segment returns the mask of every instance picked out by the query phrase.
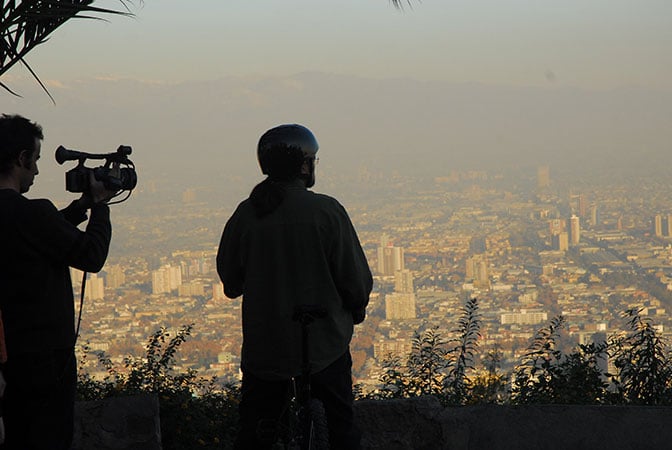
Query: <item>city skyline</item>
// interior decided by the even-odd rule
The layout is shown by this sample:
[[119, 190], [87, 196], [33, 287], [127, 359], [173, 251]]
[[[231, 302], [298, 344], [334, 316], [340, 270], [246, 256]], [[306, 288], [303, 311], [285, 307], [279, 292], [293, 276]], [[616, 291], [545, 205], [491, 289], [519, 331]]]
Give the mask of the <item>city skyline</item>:
[[[478, 298], [483, 321], [481, 347], [482, 354], [495, 347], [501, 350], [504, 371], [522, 357], [534, 333], [559, 314], [566, 317], [568, 342], [588, 343], [594, 335], [612, 335], [624, 329], [620, 315], [627, 309], [641, 309], [665, 337], [672, 331], [672, 235], [655, 236], [655, 217], [672, 212], [672, 184], [644, 177], [621, 182], [617, 180], [568, 180], [554, 174], [551, 165], [548, 185], [539, 188], [536, 182], [537, 171], [532, 169], [527, 187], [522, 186], [514, 173], [458, 172], [452, 179], [376, 180], [374, 190], [386, 193], [347, 197], [350, 212], [376, 280], [367, 322], [359, 327], [352, 348], [356, 379], [368, 389], [375, 389], [382, 362], [391, 354], [402, 356], [411, 349], [413, 334], [433, 326], [447, 339], [451, 337], [466, 298]], [[240, 299], [224, 299], [214, 268], [216, 244], [227, 213], [192, 195], [180, 200], [179, 215], [166, 206], [172, 202], [157, 192], [156, 207], [140, 213], [119, 212], [108, 269], [119, 280], [119, 267], [124, 267], [125, 284], [105, 289], [105, 299], [85, 302], [83, 334], [91, 349], [110, 351], [118, 360], [125, 351], [140, 352], [144, 339], [160, 325], [174, 331], [186, 323], [196, 323], [192, 336], [177, 364], [226, 379], [237, 378], [240, 340]], [[568, 233], [572, 216], [581, 221], [580, 241], [560, 249], [553, 247], [555, 233]], [[164, 290], [154, 278], [179, 271], [179, 282]], [[595, 223], [587, 207], [582, 217], [577, 216], [581, 202], [600, 206], [601, 219]]]
[[[45, 133], [39, 177], [28, 197], [49, 197], [62, 206], [75, 197], [64, 191], [64, 173], [70, 166], [57, 166], [51, 154], [58, 145], [93, 153], [111, 152], [120, 144], [131, 145], [139, 177], [137, 193], [112, 211], [114, 233], [105, 288], [96, 276], [85, 308], [83, 332], [95, 349], [136, 350], [161, 323], [176, 326], [194, 318], [204, 321], [186, 348], [197, 356], [199, 367], [235, 373], [240, 341], [240, 300], [223, 299], [212, 267], [190, 254], [212, 255], [227, 216], [261, 178], [254, 153], [260, 133], [279, 123], [300, 122], [314, 130], [321, 145], [316, 191], [337, 196], [351, 212], [372, 267], [381, 267], [371, 308], [373, 320], [365, 322], [352, 351], [356, 372], [371, 383], [387, 350], [406, 351], [416, 328], [438, 322], [449, 334], [467, 295], [478, 295], [487, 314], [483, 345], [505, 342], [508, 361], [516, 360], [543, 319], [566, 312], [572, 337], [582, 342], [595, 332], [618, 331], [617, 313], [630, 306], [643, 307], [667, 331], [672, 323], [668, 290], [672, 283], [672, 242], [662, 220], [672, 212], [672, 192], [666, 171], [672, 136], [672, 35], [668, 24], [672, 3], [649, 0], [635, 6], [626, 1], [567, 2], [557, 7], [526, 0], [472, 3], [461, 2], [419, 3], [401, 13], [385, 1], [323, 4], [301, 0], [284, 3], [203, 1], [196, 5], [169, 0], [134, 9], [138, 17], [68, 23], [27, 58], [56, 100], [55, 106], [26, 72], [15, 68], [2, 81], [23, 95], [21, 99], [1, 90], [2, 113], [20, 113], [44, 125]], [[381, 238], [385, 233], [394, 244], [386, 257]]]

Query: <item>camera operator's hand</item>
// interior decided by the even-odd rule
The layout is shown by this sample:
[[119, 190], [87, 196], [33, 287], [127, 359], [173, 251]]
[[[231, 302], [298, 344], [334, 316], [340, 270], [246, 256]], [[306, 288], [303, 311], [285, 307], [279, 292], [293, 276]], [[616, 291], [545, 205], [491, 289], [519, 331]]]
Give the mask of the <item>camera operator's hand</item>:
[[82, 194], [79, 200], [79, 204], [87, 209], [96, 204], [101, 203], [105, 203], [115, 196], [117, 192], [106, 189], [102, 181], [96, 180], [92, 171], [90, 177], [90, 187], [88, 192]]

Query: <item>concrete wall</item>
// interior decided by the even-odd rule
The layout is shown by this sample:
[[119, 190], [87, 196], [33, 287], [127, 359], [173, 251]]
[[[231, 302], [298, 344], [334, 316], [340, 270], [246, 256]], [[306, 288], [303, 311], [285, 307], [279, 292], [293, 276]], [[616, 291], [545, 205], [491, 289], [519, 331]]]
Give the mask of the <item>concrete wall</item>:
[[522, 406], [476, 406], [443, 408], [434, 397], [404, 400], [374, 401], [362, 401], [357, 404], [357, 420], [363, 432], [363, 449], [370, 450], [575, 450], [607, 449], [612, 450], [657, 450], [672, 449], [672, 407], [548, 405]]
[[113, 398], [101, 401], [77, 402], [75, 406], [75, 425], [73, 445], [72, 450], [161, 450], [161, 443], [159, 409], [159, 402], [156, 395], [139, 395], [137, 396]]
[[[598, 406], [556, 405], [538, 406], [479, 406], [443, 408], [435, 397], [425, 397], [416, 399], [357, 402], [355, 406], [356, 419], [362, 431], [362, 450], [600, 450], [661, 450], [672, 449], [672, 407]], [[75, 450], [161, 450], [158, 398], [149, 395], [113, 399], [99, 402], [81, 402], [76, 405]]]

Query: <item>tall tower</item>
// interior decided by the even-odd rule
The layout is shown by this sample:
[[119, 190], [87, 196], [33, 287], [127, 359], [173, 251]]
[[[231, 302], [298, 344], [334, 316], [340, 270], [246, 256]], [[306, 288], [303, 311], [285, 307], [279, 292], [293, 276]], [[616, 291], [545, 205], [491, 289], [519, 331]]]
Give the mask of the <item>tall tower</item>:
[[168, 293], [177, 289], [182, 283], [181, 271], [180, 267], [173, 267], [169, 265], [165, 265], [159, 269], [152, 272], [152, 293], [157, 294]]
[[168, 276], [167, 272], [161, 269], [152, 272], [152, 294], [160, 294], [170, 292], [169, 288], [170, 284], [168, 280], [167, 281]]
[[406, 293], [414, 293], [413, 276], [411, 270], [403, 269], [405, 270], [395, 271], [395, 283], [394, 288], [395, 292]]
[[656, 214], [653, 218], [653, 230], [651, 230], [656, 237], [662, 237], [663, 235], [663, 218], [660, 214]]
[[94, 273], [90, 273], [92, 274], [88, 274], [87, 283], [85, 287], [85, 299], [89, 301], [100, 300], [104, 298], [104, 280]]
[[537, 169], [537, 187], [541, 189], [545, 188], [550, 186], [550, 171], [549, 166], [539, 166]]
[[412, 319], [416, 319], [416, 301], [414, 292], [412, 271], [403, 269], [395, 272], [395, 285], [394, 292], [386, 295], [385, 300], [385, 312], [387, 320]]
[[565, 231], [552, 236], [552, 243], [553, 249], [565, 252], [568, 250], [568, 241], [569, 243], [568, 233]]
[[379, 274], [385, 276], [393, 276], [396, 271], [403, 270], [405, 269], [404, 260], [404, 253], [403, 248], [393, 246], [387, 235], [383, 233], [380, 244], [377, 250], [377, 266]]
[[125, 281], [125, 274], [123, 268], [119, 265], [111, 265], [106, 271], [106, 283], [108, 287], [112, 289], [116, 289], [124, 285]]
[[561, 219], [553, 219], [549, 220], [549, 231], [551, 236], [558, 234], [561, 232], [565, 231], [566, 227], [565, 221]]
[[182, 202], [185, 203], [192, 203], [196, 201], [196, 190], [193, 188], [189, 188], [182, 192]]
[[487, 258], [483, 255], [476, 255], [471, 258], [467, 259], [466, 266], [466, 275], [468, 279], [472, 279], [475, 286], [482, 288], [489, 288], [490, 286], [488, 263]]
[[224, 300], [227, 298], [226, 297], [223, 290], [223, 284], [220, 282], [214, 282], [216, 283], [212, 283], [212, 296], [213, 300]]
[[588, 205], [587, 201], [586, 196], [585, 194], [579, 194], [578, 199], [578, 209], [579, 217], [584, 219], [587, 215], [587, 211]]
[[590, 211], [590, 222], [593, 227], [596, 227], [600, 225], [600, 217], [599, 210], [597, 204], [593, 203], [591, 206]]
[[569, 221], [570, 223], [570, 243], [573, 245], [578, 245], [580, 241], [580, 219], [577, 215], [572, 215]]
[[653, 224], [653, 231], [656, 237], [662, 237], [663, 235], [663, 222], [662, 215], [658, 214], [657, 213], [654, 217]]
[[416, 312], [415, 295], [412, 293], [399, 293], [396, 292], [385, 295], [385, 304], [386, 320], [412, 319], [416, 319]]

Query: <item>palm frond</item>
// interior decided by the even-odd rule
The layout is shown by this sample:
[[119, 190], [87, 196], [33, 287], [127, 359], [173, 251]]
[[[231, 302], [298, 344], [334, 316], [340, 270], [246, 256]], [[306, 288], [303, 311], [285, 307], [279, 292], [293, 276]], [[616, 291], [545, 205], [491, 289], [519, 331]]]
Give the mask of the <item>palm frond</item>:
[[11, 94], [17, 96], [17, 97], [21, 97], [19, 94], [11, 90], [8, 86], [1, 82], [0, 83], [0, 88], [4, 89], [5, 90]]
[[[77, 18], [83, 18], [104, 20], [101, 15], [116, 15], [131, 16], [127, 0], [118, 0], [122, 9], [116, 10], [94, 6], [95, 0], [3, 0], [0, 12], [0, 77], [16, 64], [21, 62], [51, 98], [46, 88], [37, 75], [30, 67], [25, 60], [25, 56], [38, 45], [47, 41], [49, 35], [70, 19]], [[0, 84], [5, 89], [13, 93], [6, 85]]]
[[412, 9], [412, 4], [411, 0], [390, 0], [393, 6], [399, 10], [402, 10], [407, 6]]

